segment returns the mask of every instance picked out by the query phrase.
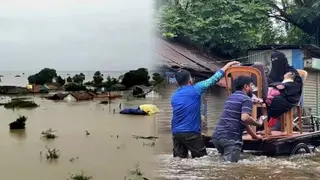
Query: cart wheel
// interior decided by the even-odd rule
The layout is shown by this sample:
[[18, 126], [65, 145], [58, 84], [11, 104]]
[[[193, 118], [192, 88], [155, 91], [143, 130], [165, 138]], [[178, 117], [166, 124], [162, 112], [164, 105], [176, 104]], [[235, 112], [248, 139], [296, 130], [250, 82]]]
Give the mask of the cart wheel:
[[291, 155], [301, 154], [310, 153], [311, 153], [310, 149], [307, 145], [303, 143], [300, 143], [296, 145], [293, 149], [291, 153]]

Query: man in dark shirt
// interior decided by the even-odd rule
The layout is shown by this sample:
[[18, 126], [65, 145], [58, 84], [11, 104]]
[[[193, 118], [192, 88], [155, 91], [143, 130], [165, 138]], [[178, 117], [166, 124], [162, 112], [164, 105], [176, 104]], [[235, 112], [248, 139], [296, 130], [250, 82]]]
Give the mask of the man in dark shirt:
[[197, 83], [193, 85], [193, 81], [189, 72], [185, 70], [178, 71], [175, 75], [176, 80], [180, 86], [173, 94], [171, 98], [171, 103], [173, 114], [171, 124], [171, 128], [173, 139], [173, 157], [188, 158], [188, 150], [190, 150], [193, 158], [207, 155], [206, 148], [202, 139], [201, 132], [201, 95], [209, 88], [218, 82], [223, 76], [225, 70], [231, 66], [240, 63], [238, 62], [230, 62], [219, 70], [212, 76], [208, 79]]
[[242, 140], [243, 133], [245, 129], [251, 135], [253, 139], [261, 139], [261, 136], [256, 135], [249, 125], [257, 126], [259, 127], [263, 125], [259, 123], [251, 116], [253, 104], [251, 99], [253, 92], [253, 87], [252, 78], [248, 76], [240, 76], [234, 81], [236, 92], [235, 92], [227, 98], [224, 104], [223, 110], [219, 121], [213, 134], [213, 142], [219, 153], [221, 153], [226, 161], [237, 162], [240, 156], [241, 151], [243, 143]]

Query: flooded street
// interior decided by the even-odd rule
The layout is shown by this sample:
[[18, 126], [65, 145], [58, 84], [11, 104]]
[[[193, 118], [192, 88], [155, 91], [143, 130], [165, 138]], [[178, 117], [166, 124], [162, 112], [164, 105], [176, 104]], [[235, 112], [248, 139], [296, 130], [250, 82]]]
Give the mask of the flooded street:
[[[94, 180], [113, 179], [123, 179], [128, 174], [130, 170], [135, 170], [136, 164], [139, 163], [141, 172], [148, 178], [152, 179], [152, 170], [154, 169], [152, 165], [154, 148], [143, 145], [151, 142], [148, 140], [133, 139], [132, 135], [149, 136], [154, 135], [155, 127], [153, 116], [130, 116], [113, 114], [113, 109], [119, 110], [119, 102], [114, 102], [109, 108], [109, 105], [102, 105], [97, 101], [72, 103], [62, 102], [55, 102], [38, 98], [34, 98], [35, 102], [41, 106], [33, 110], [18, 110], [14, 111], [5, 109], [0, 107], [1, 120], [0, 127], [0, 135], [1, 139], [0, 150], [1, 162], [0, 160], [1, 175], [1, 179], [8, 179], [12, 180], [24, 178], [37, 180], [44, 179], [48, 180], [67, 179], [71, 173], [79, 173], [83, 171], [86, 175], [92, 176]], [[25, 132], [21, 131], [10, 132], [8, 124], [16, 119], [20, 115], [28, 116]], [[45, 156], [46, 150], [45, 145], [49, 148], [55, 148], [60, 151], [61, 157], [55, 161], [48, 161], [45, 157], [41, 158], [40, 155]], [[49, 128], [56, 130], [57, 138], [53, 140], [40, 139], [40, 133]], [[146, 101], [131, 101], [127, 103], [123, 102], [121, 107], [137, 107], [138, 105], [146, 103]], [[87, 131], [91, 134], [87, 137], [85, 131]], [[75, 161], [70, 161], [73, 157]]]
[[248, 154], [243, 154], [239, 163], [234, 164], [223, 162], [220, 158], [218, 152], [214, 149], [207, 149], [209, 156], [196, 159], [185, 159], [173, 158], [172, 153], [172, 147], [171, 136], [167, 133], [161, 135], [161, 139], [158, 141], [156, 149], [157, 154], [156, 157], [158, 165], [157, 168], [157, 179], [162, 180], [186, 180], [184, 179], [193, 180], [263, 180], [268, 179], [291, 180], [309, 180], [320, 179], [320, 154], [318, 153], [301, 156], [291, 157], [280, 157], [276, 158], [261, 156], [256, 156]]

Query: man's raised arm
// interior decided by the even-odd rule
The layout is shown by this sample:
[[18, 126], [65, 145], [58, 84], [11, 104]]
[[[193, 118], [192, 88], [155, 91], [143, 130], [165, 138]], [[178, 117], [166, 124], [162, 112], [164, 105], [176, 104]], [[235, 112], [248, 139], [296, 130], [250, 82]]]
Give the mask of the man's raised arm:
[[232, 62], [227, 63], [224, 67], [219, 70], [213, 75], [209, 78], [205, 80], [199, 82], [194, 85], [195, 88], [198, 93], [201, 94], [207, 90], [209, 88], [214, 85], [218, 82], [219, 82], [222, 77], [223, 77], [226, 70], [227, 69], [232, 66], [240, 63], [236, 61], [232, 61]]

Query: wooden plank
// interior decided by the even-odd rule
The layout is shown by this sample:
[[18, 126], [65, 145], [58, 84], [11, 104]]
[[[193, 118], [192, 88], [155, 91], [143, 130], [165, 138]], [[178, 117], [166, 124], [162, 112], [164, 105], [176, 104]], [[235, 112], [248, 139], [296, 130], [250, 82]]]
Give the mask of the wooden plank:
[[285, 130], [287, 133], [287, 135], [291, 135], [293, 130], [293, 109], [289, 110], [288, 112], [284, 113], [285, 126]]
[[[256, 121], [257, 117], [257, 108], [255, 104], [253, 106], [252, 112], [252, 116]], [[256, 126], [251, 126], [251, 127], [254, 133], [255, 132], [256, 134]]]
[[[276, 131], [272, 131], [272, 134], [268, 136], [270, 137], [267, 139], [277, 139], [281, 138], [296, 137], [303, 135], [309, 134], [307, 133], [300, 134], [300, 132], [294, 132], [290, 135], [287, 134], [287, 132]], [[256, 139], [251, 139], [253, 138], [249, 135], [244, 135], [243, 138], [244, 141], [256, 141]]]
[[[264, 120], [263, 124], [264, 126], [265, 138], [268, 139], [271, 128], [269, 131], [268, 122], [267, 120]], [[262, 114], [265, 116], [267, 116], [267, 109], [268, 108], [264, 107], [262, 109]]]
[[302, 116], [301, 110], [301, 106], [297, 106], [298, 121], [299, 125], [299, 130], [302, 135], [302, 128], [303, 124], [301, 116]]
[[280, 120], [281, 126], [281, 132], [285, 132], [285, 118], [283, 114], [282, 116], [277, 119]]

